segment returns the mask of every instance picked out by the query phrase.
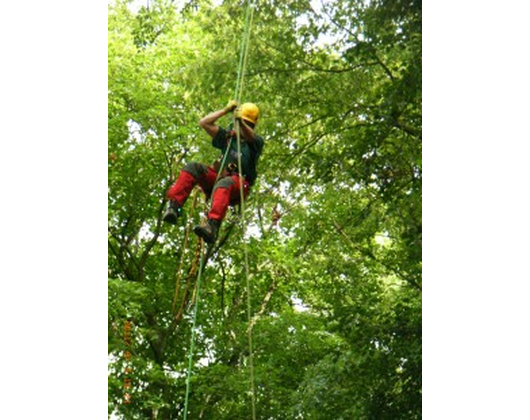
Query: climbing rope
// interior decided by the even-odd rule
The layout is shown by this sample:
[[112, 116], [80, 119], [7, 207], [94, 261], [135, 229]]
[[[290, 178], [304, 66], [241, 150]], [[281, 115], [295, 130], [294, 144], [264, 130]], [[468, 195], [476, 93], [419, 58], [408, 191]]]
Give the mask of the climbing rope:
[[240, 104], [243, 86], [244, 74], [244, 70], [246, 66], [248, 55], [248, 47], [250, 35], [250, 27], [252, 23], [253, 13], [253, 8], [250, 7], [253, 0], [247, 0], [247, 6], [245, 16], [245, 24], [244, 29], [243, 40], [241, 44], [240, 57], [238, 68], [238, 72], [237, 77], [235, 94], [234, 96]]
[[[188, 365], [184, 411], [184, 420], [187, 420], [191, 377], [193, 362], [193, 353], [194, 349], [200, 288], [205, 260], [205, 250], [201, 249], [201, 256], [197, 281], [197, 286], [190, 339], [190, 345], [188, 359]], [[250, 28], [253, 17], [253, 9], [251, 6], [252, 0], [248, 0], [245, 15], [245, 23], [236, 83], [235, 97], [239, 105], [241, 100], [245, 70], [248, 58], [248, 47], [250, 36]], [[244, 241], [245, 268], [247, 292], [247, 311], [249, 326], [248, 330], [249, 350], [249, 360], [251, 387], [252, 419], [256, 420], [255, 393], [254, 380], [252, 338], [250, 292], [248, 253], [246, 242]], [[244, 216], [245, 212], [244, 191], [241, 160], [240, 128], [238, 119], [233, 122], [236, 129], [239, 173], [240, 185], [240, 196], [242, 223], [245, 227], [245, 221]], [[230, 149], [232, 139], [230, 138], [215, 182], [217, 182], [224, 166]]]

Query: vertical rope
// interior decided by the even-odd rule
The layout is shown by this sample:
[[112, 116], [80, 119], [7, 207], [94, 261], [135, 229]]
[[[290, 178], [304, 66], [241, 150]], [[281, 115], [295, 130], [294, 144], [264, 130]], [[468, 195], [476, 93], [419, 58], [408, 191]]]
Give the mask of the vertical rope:
[[[201, 258], [199, 268], [195, 301], [191, 333], [190, 342], [190, 347], [188, 359], [188, 367], [186, 385], [186, 391], [184, 411], [184, 420], [187, 420], [189, 398], [190, 386], [190, 382], [192, 369], [193, 355], [195, 340], [196, 324], [198, 309], [199, 298], [200, 288], [204, 263], [204, 251], [205, 250], [201, 249]], [[205, 242], [201, 241], [202, 249]]]
[[[253, 355], [252, 328], [251, 319], [251, 299], [250, 278], [248, 256], [247, 242], [243, 236], [244, 257], [247, 295], [247, 309], [248, 327], [247, 332], [249, 347], [249, 367], [250, 371], [252, 414], [252, 419], [256, 420], [256, 409], [255, 386], [254, 374]], [[240, 185], [240, 193], [241, 213], [242, 225], [246, 227], [245, 210], [244, 185], [242, 172], [241, 155], [240, 126], [238, 121], [236, 121], [236, 130], [238, 154], [239, 179]]]

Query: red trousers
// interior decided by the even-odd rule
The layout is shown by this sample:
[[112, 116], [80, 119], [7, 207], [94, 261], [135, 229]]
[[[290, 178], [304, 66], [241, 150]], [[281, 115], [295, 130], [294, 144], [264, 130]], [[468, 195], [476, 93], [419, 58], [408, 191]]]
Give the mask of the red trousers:
[[[179, 177], [167, 193], [167, 197], [171, 200], [177, 202], [180, 207], [184, 205], [194, 187], [198, 184], [208, 198], [212, 197], [212, 203], [208, 214], [208, 218], [220, 221], [224, 220], [228, 206], [238, 204], [240, 200], [240, 179], [238, 174], [233, 174], [219, 179], [216, 184], [217, 172], [211, 167], [198, 163], [190, 163], [185, 166], [180, 173]], [[248, 196], [250, 185], [246, 180], [243, 180], [244, 198]]]

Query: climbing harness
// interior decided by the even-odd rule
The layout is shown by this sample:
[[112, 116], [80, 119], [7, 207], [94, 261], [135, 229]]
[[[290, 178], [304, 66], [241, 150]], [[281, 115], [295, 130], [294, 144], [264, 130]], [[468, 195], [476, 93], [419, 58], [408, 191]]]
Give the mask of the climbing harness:
[[[205, 262], [211, 254], [213, 244], [209, 246], [207, 251], [204, 250], [204, 239], [201, 242], [199, 269], [196, 288], [195, 301], [191, 331], [186, 384], [186, 391], [184, 409], [184, 420], [187, 420], [191, 377], [193, 362], [193, 355], [196, 331], [196, 324], [201, 283]], [[252, 0], [247, 0], [244, 31], [241, 47], [236, 85], [235, 96], [238, 104], [240, 104], [244, 82], [244, 72], [248, 58], [248, 47], [250, 36], [250, 28], [252, 23], [253, 15]], [[245, 267], [247, 294], [247, 311], [249, 326], [247, 330], [249, 346], [249, 356], [250, 378], [252, 413], [252, 419], [256, 420], [255, 388], [254, 383], [253, 357], [251, 315], [251, 304], [249, 274], [248, 253], [246, 242], [243, 241], [244, 245]], [[240, 187], [240, 203], [242, 224], [245, 226], [245, 207], [242, 169], [241, 160], [241, 141], [240, 124], [239, 120], [234, 120], [237, 142], [238, 164]], [[225, 165], [232, 141], [232, 136], [231, 136], [221, 163], [220, 169], [217, 175], [216, 184]]]

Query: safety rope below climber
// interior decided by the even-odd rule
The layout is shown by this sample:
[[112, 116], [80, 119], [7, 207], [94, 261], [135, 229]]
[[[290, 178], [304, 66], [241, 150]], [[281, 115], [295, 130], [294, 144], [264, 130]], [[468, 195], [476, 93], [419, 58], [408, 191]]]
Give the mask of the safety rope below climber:
[[[250, 30], [252, 23], [253, 15], [252, 0], [247, 0], [247, 4], [245, 16], [245, 23], [238, 68], [235, 96], [238, 104], [241, 104], [241, 99], [244, 81], [244, 74], [248, 57], [248, 48], [250, 37]], [[201, 256], [196, 291], [189, 350], [188, 365], [184, 411], [184, 420], [187, 420], [190, 388], [190, 384], [193, 361], [193, 355], [196, 331], [196, 324], [198, 308], [200, 288], [205, 261], [204, 257], [206, 250], [201, 248]], [[253, 357], [252, 338], [251, 315], [251, 306], [249, 274], [248, 253], [246, 242], [243, 241], [244, 245], [245, 267], [247, 294], [247, 311], [249, 326], [248, 331], [250, 379], [251, 387], [252, 419], [256, 420], [255, 388], [254, 383]], [[238, 163], [239, 170], [240, 188], [241, 218], [243, 227], [245, 225], [245, 207], [243, 177], [241, 171], [242, 166], [241, 161], [240, 128], [239, 122], [237, 119], [234, 123], [237, 139]], [[224, 167], [225, 162], [229, 152], [231, 143], [229, 143], [223, 157], [216, 181], [219, 179], [219, 175]]]
[[[192, 369], [193, 359], [193, 354], [195, 341], [196, 329], [196, 321], [197, 317], [200, 287], [202, 277], [202, 273], [204, 264], [204, 250], [205, 249], [201, 249], [201, 256], [197, 284], [195, 298], [195, 302], [193, 316], [193, 320], [191, 332], [189, 353], [188, 362], [188, 366], [186, 386], [186, 392], [184, 412], [184, 419], [187, 419], [189, 397], [190, 387], [190, 382]], [[203, 247], [204, 241], [201, 241]]]

